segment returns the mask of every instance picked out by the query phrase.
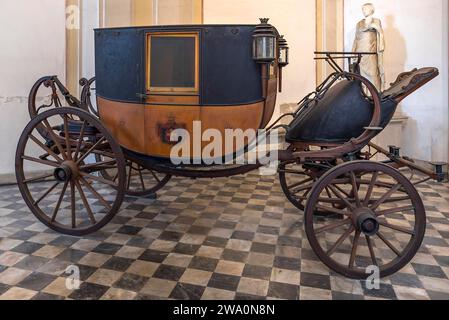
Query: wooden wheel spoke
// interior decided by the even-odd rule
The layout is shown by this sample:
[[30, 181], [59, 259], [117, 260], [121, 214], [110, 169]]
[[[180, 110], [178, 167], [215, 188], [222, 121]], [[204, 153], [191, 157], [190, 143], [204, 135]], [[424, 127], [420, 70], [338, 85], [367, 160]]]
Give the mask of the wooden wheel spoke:
[[398, 183], [387, 192], [371, 206], [371, 210], [375, 210], [381, 205], [397, 191], [401, 188], [401, 184]]
[[32, 162], [33, 162], [45, 165], [56, 168], [60, 167], [58, 166], [60, 165], [56, 162], [53, 162], [53, 161], [36, 158], [28, 156], [22, 156], [22, 159], [25, 160]]
[[351, 269], [355, 266], [354, 265], [357, 254], [357, 252], [358, 244], [361, 233], [360, 231], [356, 231], [353, 242], [352, 251], [351, 249], [351, 254], [348, 266], [350, 270]]
[[349, 218], [346, 219], [326, 226], [324, 226], [317, 229], [316, 229], [314, 233], [317, 235], [327, 231], [333, 230], [339, 227], [344, 226], [351, 223], [351, 219]]
[[68, 159], [64, 149], [61, 144], [58, 137], [55, 134], [47, 119], [45, 119], [44, 121], [43, 119], [44, 126], [47, 130], [51, 137], [53, 141], [56, 145], [58, 149], [64, 160], [66, 160]]
[[80, 169], [85, 171], [88, 170], [92, 172], [94, 172], [102, 170], [115, 168], [114, 164], [118, 163], [117, 162], [116, 160], [109, 160], [111, 161], [106, 161], [98, 162], [90, 164], [84, 165], [85, 166], [80, 166]]
[[62, 202], [68, 186], [69, 182], [67, 180], [64, 184], [62, 191], [60, 195], [57, 203], [55, 207], [52, 215], [51, 222], [55, 222], [56, 220], [57, 215], [59, 211], [60, 206]]
[[326, 253], [329, 257], [333, 255], [340, 246], [350, 235], [354, 230], [354, 227], [351, 225], [347, 231], [343, 234], [340, 237], [332, 247]]
[[140, 182], [141, 180], [142, 189], [143, 191], [146, 190], [145, 184], [142, 172], [142, 170], [137, 171], [139, 172]]
[[80, 180], [89, 190], [107, 209], [111, 210], [112, 208], [110, 204], [94, 189], [90, 183], [86, 181], [83, 177], [80, 177]]
[[378, 221], [379, 224], [387, 228], [404, 233], [408, 234], [413, 236], [415, 234], [414, 230], [410, 230], [399, 226], [393, 225], [389, 223], [382, 221]]
[[127, 177], [127, 187], [128, 191], [130, 188], [132, 175], [132, 171], [133, 169], [131, 164], [129, 167], [129, 169]]
[[334, 187], [344, 195], [349, 198], [352, 198], [350, 194], [348, 193], [336, 184], [334, 184]]
[[71, 160], [72, 160], [72, 155], [70, 138], [69, 133], [67, 114], [64, 114], [63, 118], [64, 124], [64, 132], [66, 144], [66, 154], [68, 159]]
[[359, 189], [357, 185], [355, 173], [353, 171], [350, 173], [350, 177], [352, 186], [352, 192], [353, 196], [355, 199], [356, 205], [357, 207], [361, 207], [361, 203], [360, 198], [358, 193], [358, 189]]
[[55, 159], [58, 163], [62, 163], [63, 161], [59, 156], [48, 147], [46, 146], [33, 135], [31, 134], [30, 133], [29, 137], [31, 140], [44, 150]]
[[106, 179], [92, 175], [87, 173], [82, 172], [80, 173], [84, 178], [89, 179], [94, 180], [94, 181], [102, 183], [113, 187], [116, 188], [118, 187], [118, 185], [112, 181], [110, 181]]
[[376, 216], [378, 217], [380, 216], [384, 216], [396, 213], [398, 213], [406, 211], [411, 211], [415, 210], [414, 206], [412, 205], [408, 206], [401, 207], [388, 209], [376, 212]]
[[303, 191], [310, 191], [313, 187], [313, 183], [311, 184], [309, 184], [296, 189], [297, 190], [290, 190], [290, 193], [294, 195], [299, 193]]
[[82, 155], [82, 157], [77, 160], [77, 164], [79, 165], [79, 163], [80, 163], [85, 159], [98, 147], [105, 141], [105, 137], [101, 137], [89, 150]]
[[355, 209], [355, 207], [339, 192], [333, 185], [329, 185], [330, 190], [332, 190], [332, 191], [336, 196], [342, 200], [342, 201], [346, 206], [347, 207], [351, 209]]
[[402, 255], [400, 251], [394, 247], [394, 245], [387, 239], [386, 238], [382, 233], [378, 232], [377, 235], [398, 257], [401, 257]]
[[155, 174], [153, 170], [149, 170], [152, 175], [159, 184], [161, 182], [160, 178], [158, 178], [156, 174]]
[[83, 144], [85, 132], [86, 125], [86, 121], [83, 121], [83, 123], [80, 132], [77, 145], [75, 152], [74, 161], [77, 162], [79, 157], [80, 152], [82, 144]]
[[96, 224], [96, 220], [90, 206], [83, 190], [79, 182], [80, 181], [75, 181], [75, 185], [78, 190], [79, 193], [85, 208], [88, 214], [90, 220], [92, 224]]
[[289, 189], [293, 189], [297, 187], [302, 185], [311, 181], [313, 181], [313, 178], [308, 178], [306, 179], [305, 179], [299, 182], [293, 184], [289, 186], [286, 187]]
[[350, 216], [351, 214], [346, 211], [338, 209], [337, 208], [320, 205], [316, 205], [316, 209], [318, 209], [322, 211], [329, 212], [345, 216]]
[[48, 195], [59, 185], [59, 182], [57, 182], [48, 189], [46, 191], [40, 198], [33, 203], [33, 205], [37, 205]]
[[73, 181], [73, 180], [70, 181], [71, 193], [71, 213], [72, 229], [75, 229], [76, 227], [76, 206], [75, 189], [75, 185]]
[[372, 261], [375, 266], [378, 266], [378, 263], [375, 254], [372, 241], [370, 237], [368, 235], [364, 236], [366, 237], [367, 244], [369, 249], [370, 255]]
[[364, 202], [363, 203], [364, 206], [368, 206], [370, 202], [371, 196], [375, 186], [375, 184], [377, 180], [378, 176], [378, 172], [374, 172], [367, 191]]
[[[330, 191], [328, 187], [326, 187], [325, 190], [327, 195], [330, 201], [331, 200], [335, 200], [332, 197], [332, 193]], [[331, 202], [333, 207], [335, 208], [336, 206], [334, 202], [333, 201]], [[327, 202], [323, 200], [322, 202]], [[318, 200], [319, 202], [321, 201], [319, 200]]]
[[101, 156], [108, 158], [112, 158], [111, 159], [115, 158], [114, 154], [106, 152], [107, 151], [101, 150], [93, 150], [91, 153]]
[[50, 174], [46, 174], [38, 176], [33, 178], [28, 178], [30, 179], [23, 180], [23, 183], [29, 183], [38, 181], [43, 180], [47, 178], [55, 176], [52, 174], [54, 173], [48, 173]]

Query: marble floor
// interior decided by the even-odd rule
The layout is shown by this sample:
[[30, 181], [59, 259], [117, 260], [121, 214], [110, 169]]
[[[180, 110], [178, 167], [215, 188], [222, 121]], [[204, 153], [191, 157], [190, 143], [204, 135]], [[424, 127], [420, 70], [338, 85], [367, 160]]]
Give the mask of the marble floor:
[[[303, 230], [303, 214], [287, 201], [280, 188], [277, 177], [250, 174], [227, 179], [205, 180], [190, 180], [172, 179], [155, 200], [142, 198], [126, 198], [121, 211], [104, 229], [92, 235], [80, 238], [61, 235], [50, 230], [36, 220], [24, 203], [16, 186], [0, 187], [0, 299], [409, 299], [449, 299], [449, 185], [430, 182], [418, 187], [427, 209], [427, 233], [420, 251], [409, 265], [393, 276], [383, 279], [379, 290], [367, 290], [364, 283], [347, 279], [329, 270], [313, 253]], [[79, 268], [81, 284], [78, 290], [67, 285], [67, 269], [70, 265]]]

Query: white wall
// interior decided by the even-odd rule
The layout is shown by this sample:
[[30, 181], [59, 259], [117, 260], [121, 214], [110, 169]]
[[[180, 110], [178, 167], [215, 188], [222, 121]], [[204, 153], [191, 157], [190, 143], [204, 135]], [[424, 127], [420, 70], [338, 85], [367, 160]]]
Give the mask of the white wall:
[[0, 174], [13, 173], [15, 152], [19, 136], [29, 120], [27, 105], [27, 97], [32, 86], [37, 79], [45, 75], [58, 75], [64, 83], [65, 79], [65, 1], [57, 0], [41, 0], [37, 1], [21, 0], [0, 0], [0, 7], [0, 122]]
[[[387, 83], [393, 82], [399, 73], [418, 67], [432, 66], [440, 69], [440, 77], [413, 94], [402, 103], [402, 111], [410, 118], [404, 130], [404, 151], [410, 156], [418, 159], [432, 161], [448, 161], [448, 155], [448, 67], [447, 63], [448, 59], [448, 18], [447, 0], [373, 0], [376, 10], [375, 16], [382, 20], [386, 38], [385, 66], [386, 70]], [[356, 23], [363, 18], [360, 7], [368, 0], [345, 0], [345, 35], [346, 49], [351, 50], [355, 32]]]
[[[280, 33], [285, 35], [290, 47], [290, 65], [283, 70], [283, 93], [278, 95], [278, 105], [285, 103], [294, 103], [298, 102], [307, 94], [315, 89], [316, 77], [314, 57], [314, 53], [316, 46], [316, 15], [315, 0], [234, 0], [204, 0], [204, 24], [259, 24], [259, 18], [270, 17], [270, 23], [276, 27]], [[279, 116], [279, 109], [278, 107], [274, 117]]]
[[89, 79], [95, 75], [95, 35], [93, 30], [100, 27], [100, 5], [99, 1], [84, 0], [82, 1], [81, 28], [81, 49], [82, 55], [81, 62], [81, 71], [80, 69], [81, 76]]

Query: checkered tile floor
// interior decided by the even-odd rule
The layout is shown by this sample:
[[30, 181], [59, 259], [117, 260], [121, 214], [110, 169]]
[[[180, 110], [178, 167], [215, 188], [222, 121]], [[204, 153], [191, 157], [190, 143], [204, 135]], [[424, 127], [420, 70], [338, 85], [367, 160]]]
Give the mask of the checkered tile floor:
[[[158, 195], [158, 199], [126, 198], [121, 211], [103, 230], [90, 236], [79, 238], [60, 235], [46, 228], [30, 214], [16, 187], [0, 187], [0, 299], [245, 299], [449, 299], [449, 189], [447, 184], [427, 183], [419, 188], [427, 208], [428, 226], [423, 246], [411, 264], [392, 277], [383, 280], [379, 290], [367, 290], [364, 283], [346, 279], [328, 270], [314, 255], [303, 232], [302, 214], [287, 201], [281, 190], [276, 176], [262, 177], [254, 173], [245, 176], [212, 180], [189, 180], [173, 179]], [[80, 290], [69, 290], [66, 285], [66, 268], [72, 265], [79, 267], [81, 282]]]

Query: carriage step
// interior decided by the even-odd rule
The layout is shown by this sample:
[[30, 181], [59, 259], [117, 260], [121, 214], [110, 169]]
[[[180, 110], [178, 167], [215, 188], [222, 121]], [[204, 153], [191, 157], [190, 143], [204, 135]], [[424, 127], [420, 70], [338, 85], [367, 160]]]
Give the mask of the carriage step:
[[[69, 119], [68, 122], [68, 129], [69, 135], [80, 135], [83, 127], [83, 122], [81, 121], [73, 120]], [[87, 124], [84, 127], [84, 135], [87, 136], [92, 136], [98, 134], [98, 130], [94, 126]], [[65, 133], [65, 128], [63, 123], [58, 129], [61, 133]]]
[[448, 163], [440, 162], [431, 162], [430, 164], [432, 165], [437, 176], [437, 180], [438, 182], [442, 182], [447, 180], [449, 175], [449, 165]]
[[390, 155], [397, 158], [400, 157], [400, 152], [401, 148], [393, 145], [390, 145], [389, 147], [389, 151]]

